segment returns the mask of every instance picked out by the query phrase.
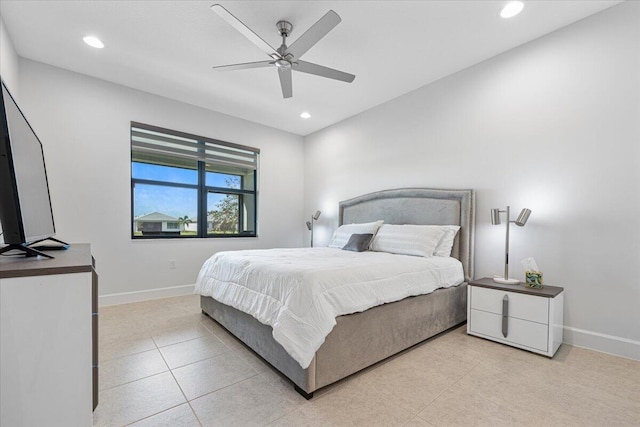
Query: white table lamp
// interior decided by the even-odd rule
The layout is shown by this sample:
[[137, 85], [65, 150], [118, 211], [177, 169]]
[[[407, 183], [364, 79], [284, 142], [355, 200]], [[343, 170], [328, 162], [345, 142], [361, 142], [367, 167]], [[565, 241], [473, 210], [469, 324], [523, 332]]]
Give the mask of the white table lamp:
[[506, 229], [505, 252], [505, 264], [504, 277], [498, 277], [493, 279], [495, 282], [503, 284], [519, 284], [519, 279], [509, 279], [509, 227], [512, 222], [521, 227], [525, 225], [531, 213], [531, 209], [523, 208], [518, 217], [515, 221], [510, 220], [510, 207], [507, 205], [506, 210], [492, 209], [491, 212], [491, 222], [493, 225], [497, 225], [501, 224], [500, 216], [501, 212], [506, 214]]
[[314, 222], [319, 219], [320, 215], [321, 215], [321, 211], [317, 210], [315, 214], [311, 216], [311, 220], [306, 222], [306, 225], [308, 229], [311, 233], [311, 242], [310, 246], [313, 247], [313, 234]]

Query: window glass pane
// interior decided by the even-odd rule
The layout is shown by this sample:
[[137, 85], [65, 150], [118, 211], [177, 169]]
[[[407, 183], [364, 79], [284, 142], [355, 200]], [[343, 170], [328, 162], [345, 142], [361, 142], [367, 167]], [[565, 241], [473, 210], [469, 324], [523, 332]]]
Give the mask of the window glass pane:
[[214, 172], [210, 172], [206, 171], [206, 184], [207, 186], [223, 188], [237, 189], [241, 189], [241, 176], [229, 174]]
[[239, 195], [216, 193], [210, 192], [207, 196], [207, 233], [220, 235], [227, 234], [238, 234], [240, 220], [239, 199]]
[[132, 162], [132, 178], [137, 179], [143, 179], [161, 181], [175, 183], [189, 184], [198, 185], [197, 161], [194, 161], [193, 169], [152, 164], [136, 162]]
[[235, 167], [229, 167], [216, 164], [206, 164], [206, 185], [212, 187], [240, 189], [254, 191], [255, 189], [255, 171], [250, 169], [246, 169]]
[[240, 233], [255, 235], [256, 233], [255, 227], [256, 225], [256, 199], [255, 194], [247, 194], [240, 196], [241, 201], [240, 204], [240, 217], [241, 215]]
[[254, 191], [255, 189], [255, 171], [247, 171], [247, 173], [243, 176], [242, 185], [242, 189], [245, 190]]
[[207, 198], [208, 213], [207, 220], [207, 233], [210, 235], [255, 235], [255, 218], [256, 214], [255, 195], [242, 194], [242, 195], [209, 192]]
[[197, 236], [197, 189], [168, 187], [159, 185], [135, 184], [134, 191], [134, 217], [133, 222], [134, 236], [164, 236], [168, 237], [183, 236]]

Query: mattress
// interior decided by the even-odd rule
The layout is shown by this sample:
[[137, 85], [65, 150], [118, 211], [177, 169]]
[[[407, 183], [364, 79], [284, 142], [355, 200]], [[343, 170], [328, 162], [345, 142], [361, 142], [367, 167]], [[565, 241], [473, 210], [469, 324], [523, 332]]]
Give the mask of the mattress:
[[455, 286], [464, 281], [462, 264], [457, 259], [446, 257], [431, 257], [427, 258], [368, 251], [359, 253], [332, 248], [307, 248], [303, 249], [279, 249], [219, 252], [204, 263], [196, 283], [196, 293], [212, 297], [218, 301], [251, 315], [260, 322], [273, 328], [273, 337], [302, 368], [308, 367], [314, 355], [336, 323], [336, 317], [363, 311], [375, 306], [412, 296], [430, 293], [439, 288]]

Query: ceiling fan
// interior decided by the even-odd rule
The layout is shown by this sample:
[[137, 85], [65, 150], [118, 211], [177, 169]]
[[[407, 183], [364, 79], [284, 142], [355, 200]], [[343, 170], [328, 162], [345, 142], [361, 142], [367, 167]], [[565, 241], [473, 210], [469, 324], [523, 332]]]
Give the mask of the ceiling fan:
[[291, 33], [293, 26], [290, 22], [282, 20], [277, 22], [276, 26], [282, 38], [282, 45], [276, 50], [222, 6], [218, 4], [214, 4], [211, 9], [269, 56], [270, 60], [213, 67], [214, 69], [224, 71], [267, 67], [272, 66], [277, 67], [280, 82], [284, 98], [292, 98], [292, 70], [346, 82], [350, 83], [355, 79], [354, 75], [298, 59], [303, 55], [339, 23], [341, 19], [337, 13], [332, 10], [328, 12], [313, 25], [290, 46], [286, 46], [286, 39]]

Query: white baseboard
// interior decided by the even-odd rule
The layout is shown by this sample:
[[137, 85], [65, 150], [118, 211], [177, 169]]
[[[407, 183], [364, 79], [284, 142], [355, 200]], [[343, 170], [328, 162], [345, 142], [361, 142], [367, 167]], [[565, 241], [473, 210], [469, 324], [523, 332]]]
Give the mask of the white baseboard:
[[103, 295], [99, 296], [99, 307], [131, 303], [178, 296], [188, 295], [193, 294], [195, 287], [194, 283], [193, 285], [185, 285], [139, 291], [111, 294]]
[[574, 346], [586, 348], [623, 357], [640, 361], [640, 341], [633, 340], [570, 327], [564, 326], [563, 338], [563, 342]]

